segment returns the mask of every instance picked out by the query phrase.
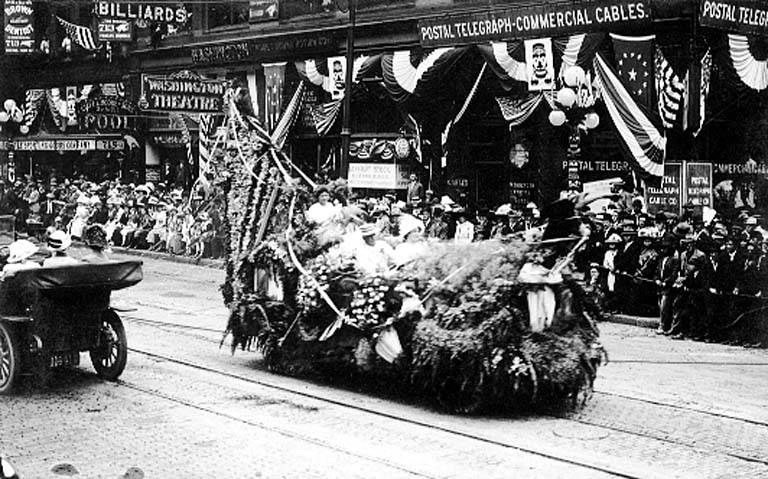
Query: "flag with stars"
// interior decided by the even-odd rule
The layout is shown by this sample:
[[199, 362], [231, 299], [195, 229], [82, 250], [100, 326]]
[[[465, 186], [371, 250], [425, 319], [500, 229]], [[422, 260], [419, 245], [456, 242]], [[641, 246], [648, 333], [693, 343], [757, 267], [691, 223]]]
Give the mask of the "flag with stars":
[[655, 35], [636, 37], [611, 34], [614, 50], [616, 66], [619, 76], [626, 88], [639, 103], [650, 109], [653, 105], [654, 77], [653, 42]]

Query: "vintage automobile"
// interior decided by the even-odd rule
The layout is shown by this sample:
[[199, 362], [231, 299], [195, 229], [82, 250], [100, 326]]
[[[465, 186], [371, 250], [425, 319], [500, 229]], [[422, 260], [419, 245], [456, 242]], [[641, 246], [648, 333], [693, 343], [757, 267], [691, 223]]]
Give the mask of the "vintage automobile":
[[105, 380], [116, 380], [125, 368], [127, 357], [127, 341], [122, 321], [110, 304], [110, 292], [135, 285], [143, 279], [142, 264], [139, 260], [98, 264], [84, 264], [17, 271], [0, 279], [0, 394], [9, 394], [21, 374], [34, 374], [45, 377], [47, 371], [53, 368], [79, 365], [80, 352], [89, 352], [92, 363], [98, 375]]

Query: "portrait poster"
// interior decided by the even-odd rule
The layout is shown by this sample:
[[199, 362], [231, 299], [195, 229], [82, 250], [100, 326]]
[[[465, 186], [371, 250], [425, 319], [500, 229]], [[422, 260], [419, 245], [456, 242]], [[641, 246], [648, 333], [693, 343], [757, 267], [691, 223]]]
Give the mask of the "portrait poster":
[[337, 100], [343, 98], [345, 86], [346, 66], [346, 60], [344, 56], [334, 56], [327, 58], [327, 66], [330, 78], [330, 91], [332, 99]]
[[551, 38], [541, 38], [537, 39], [524, 40], [525, 51], [526, 69], [529, 85], [529, 91], [535, 91], [550, 90], [554, 88], [555, 74]]

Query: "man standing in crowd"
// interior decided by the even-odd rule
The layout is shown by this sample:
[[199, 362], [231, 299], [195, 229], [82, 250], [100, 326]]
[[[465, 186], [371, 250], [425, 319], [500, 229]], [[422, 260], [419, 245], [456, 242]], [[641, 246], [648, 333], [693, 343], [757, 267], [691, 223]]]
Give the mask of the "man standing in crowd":
[[407, 189], [406, 203], [412, 206], [418, 204], [419, 200], [424, 197], [424, 189], [422, 184], [415, 173], [411, 173], [410, 180], [408, 184]]
[[660, 252], [660, 258], [656, 273], [656, 282], [658, 286], [658, 302], [660, 314], [660, 320], [659, 327], [656, 332], [659, 334], [669, 335], [671, 331], [673, 316], [673, 304], [675, 297], [675, 290], [673, 287], [677, 279], [680, 268], [680, 262], [678, 254], [675, 247], [674, 237], [668, 233], [660, 239], [658, 245]]

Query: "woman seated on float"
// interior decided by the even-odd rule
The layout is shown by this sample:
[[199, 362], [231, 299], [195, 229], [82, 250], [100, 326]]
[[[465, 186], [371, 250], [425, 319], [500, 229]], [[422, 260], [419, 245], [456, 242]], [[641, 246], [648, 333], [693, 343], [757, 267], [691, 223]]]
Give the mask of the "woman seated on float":
[[402, 241], [394, 250], [394, 260], [396, 266], [401, 266], [424, 256], [428, 253], [428, 247], [423, 235], [425, 230], [423, 222], [412, 216], [408, 215], [403, 217], [400, 224], [400, 230]]
[[377, 231], [374, 225], [369, 223], [365, 223], [359, 227], [359, 232], [363, 240], [357, 247], [354, 252], [354, 257], [356, 268], [365, 275], [372, 275], [383, 274], [388, 272], [393, 261], [393, 252], [391, 246], [384, 241], [376, 239]]
[[331, 195], [329, 189], [325, 186], [319, 186], [315, 192], [317, 201], [308, 209], [305, 215], [306, 219], [311, 222], [321, 226], [329, 223], [334, 220], [338, 220], [341, 216], [341, 209], [331, 201]]
[[9, 255], [7, 259], [7, 263], [3, 268], [2, 272], [4, 277], [17, 271], [40, 268], [40, 264], [29, 260], [34, 254], [38, 252], [38, 247], [28, 240], [18, 240], [8, 245]]

